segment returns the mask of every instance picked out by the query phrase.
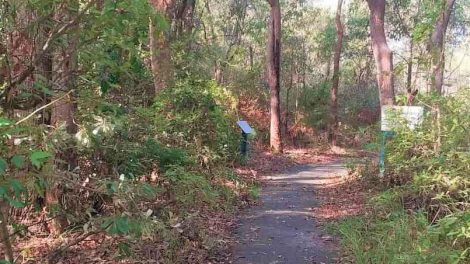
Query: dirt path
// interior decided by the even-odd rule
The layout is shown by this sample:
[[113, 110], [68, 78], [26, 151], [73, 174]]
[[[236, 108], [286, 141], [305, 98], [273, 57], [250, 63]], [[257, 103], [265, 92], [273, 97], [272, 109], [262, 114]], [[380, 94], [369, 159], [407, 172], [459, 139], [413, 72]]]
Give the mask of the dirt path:
[[339, 161], [325, 164], [301, 166], [296, 166], [284, 174], [275, 176], [265, 177], [265, 182], [260, 199], [260, 205], [250, 208], [242, 218], [237, 231], [239, 242], [234, 248], [234, 263], [241, 264], [265, 264], [284, 263], [289, 264], [312, 263], [334, 263], [335, 249], [335, 244], [329, 237], [325, 237], [324, 233], [315, 223], [312, 209], [319, 205], [315, 198], [315, 189], [329, 183], [340, 175], [346, 175], [346, 170]]

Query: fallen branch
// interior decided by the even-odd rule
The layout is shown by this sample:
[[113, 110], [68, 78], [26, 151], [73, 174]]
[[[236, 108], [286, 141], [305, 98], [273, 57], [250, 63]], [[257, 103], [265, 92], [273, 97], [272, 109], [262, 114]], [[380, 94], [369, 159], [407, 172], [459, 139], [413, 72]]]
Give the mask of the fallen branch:
[[78, 244], [83, 241], [87, 238], [93, 235], [98, 234], [104, 231], [110, 227], [112, 223], [109, 223], [109, 224], [102, 228], [101, 229], [87, 232], [80, 235], [74, 239], [65, 244], [49, 253], [47, 259], [48, 259], [48, 263], [56, 263], [57, 258], [59, 258], [63, 252], [70, 248], [71, 247]]
[[87, 238], [93, 235], [100, 233], [102, 231], [91, 231], [82, 234], [67, 243], [56, 249], [49, 254], [47, 258], [48, 259], [48, 263], [56, 263], [58, 258], [68, 249], [73, 246], [78, 244]]
[[62, 96], [54, 100], [47, 104], [40, 107], [31, 113], [27, 116], [15, 123], [15, 125], [18, 125], [23, 122], [27, 120], [33, 116], [40, 111], [54, 104], [71, 94], [74, 90], [71, 90]]

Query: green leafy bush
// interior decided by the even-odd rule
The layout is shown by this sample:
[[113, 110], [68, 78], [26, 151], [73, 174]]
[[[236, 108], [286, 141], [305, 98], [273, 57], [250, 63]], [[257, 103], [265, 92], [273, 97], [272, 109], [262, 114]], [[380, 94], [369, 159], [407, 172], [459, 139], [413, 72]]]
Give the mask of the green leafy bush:
[[232, 95], [225, 89], [217, 85], [214, 81], [200, 80], [192, 78], [187, 78], [176, 83], [175, 86], [162, 92], [157, 98], [155, 105], [157, 113], [156, 126], [160, 133], [159, 139], [163, 142], [189, 150], [202, 163], [208, 165], [218, 161], [222, 162], [235, 159], [238, 153], [239, 138], [239, 134], [235, 126], [236, 120], [234, 113], [236, 102]]
[[218, 194], [205, 175], [198, 173], [190, 172], [179, 166], [174, 166], [165, 173], [165, 177], [169, 182], [169, 187], [172, 194], [175, 197], [176, 201], [185, 206], [190, 206], [192, 207], [198, 204], [211, 204], [216, 202]]
[[350, 219], [340, 224], [338, 231], [344, 236], [345, 246], [354, 257], [357, 263], [467, 263], [470, 259], [469, 253], [470, 245], [470, 194], [469, 190], [470, 182], [468, 178], [470, 171], [469, 131], [470, 127], [469, 90], [463, 90], [457, 95], [450, 97], [423, 96], [418, 100], [426, 109], [423, 124], [414, 130], [409, 129], [402, 120], [395, 120], [400, 123], [394, 136], [386, 145], [386, 174], [384, 180], [389, 189], [371, 199], [373, 211], [369, 216]]
[[339, 234], [343, 237], [342, 243], [352, 257], [353, 263], [462, 263], [466, 258], [466, 252], [454, 247], [451, 240], [445, 237], [438, 226], [430, 226], [428, 222], [426, 214], [421, 212], [410, 214], [402, 209], [385, 214], [381, 217], [358, 217], [345, 220], [338, 227]]

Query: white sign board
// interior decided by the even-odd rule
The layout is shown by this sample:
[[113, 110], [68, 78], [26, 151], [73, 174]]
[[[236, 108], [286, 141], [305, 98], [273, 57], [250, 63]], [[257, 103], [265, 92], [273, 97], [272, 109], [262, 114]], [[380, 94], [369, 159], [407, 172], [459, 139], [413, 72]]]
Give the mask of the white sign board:
[[424, 108], [420, 106], [383, 106], [381, 113], [381, 131], [393, 131], [395, 126], [400, 125], [396, 123], [401, 119], [406, 121], [406, 125], [412, 130], [422, 123], [423, 118], [424, 114]]

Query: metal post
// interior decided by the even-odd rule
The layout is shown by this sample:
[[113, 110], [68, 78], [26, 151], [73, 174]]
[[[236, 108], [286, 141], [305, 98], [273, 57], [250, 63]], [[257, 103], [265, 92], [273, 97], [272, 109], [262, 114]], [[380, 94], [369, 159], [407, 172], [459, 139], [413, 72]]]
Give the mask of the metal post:
[[380, 146], [379, 163], [379, 176], [382, 177], [384, 176], [385, 172], [385, 156], [386, 152], [385, 150], [386, 140], [393, 137], [394, 136], [394, 132], [390, 131], [381, 131], [381, 142]]
[[386, 131], [381, 131], [381, 135], [380, 133], [381, 139], [380, 149], [379, 160], [379, 176], [382, 177], [384, 176], [385, 170], [385, 137]]
[[248, 134], [243, 132], [242, 133], [241, 145], [240, 150], [241, 148], [241, 154], [245, 157], [247, 156], [248, 150]]

